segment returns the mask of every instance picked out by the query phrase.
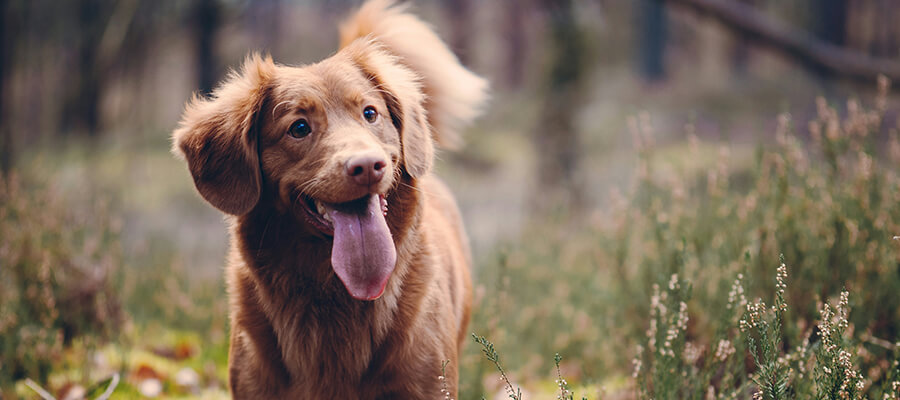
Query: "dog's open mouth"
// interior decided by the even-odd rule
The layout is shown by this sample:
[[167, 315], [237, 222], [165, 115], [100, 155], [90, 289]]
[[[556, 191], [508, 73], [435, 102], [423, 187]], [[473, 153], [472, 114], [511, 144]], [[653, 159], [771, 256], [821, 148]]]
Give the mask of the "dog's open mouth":
[[353, 201], [337, 204], [329, 204], [304, 196], [301, 201], [310, 223], [325, 234], [333, 238], [331, 258], [333, 269], [352, 297], [362, 300], [374, 300], [382, 295], [396, 263], [396, 251], [391, 234], [386, 222], [387, 200], [381, 195], [373, 194]]
[[307, 221], [326, 236], [334, 236], [334, 222], [330, 211], [335, 210], [349, 210], [358, 209], [366, 206], [370, 197], [377, 196], [379, 199], [380, 208], [383, 216], [387, 216], [388, 207], [388, 203], [385, 197], [381, 194], [375, 195], [368, 195], [359, 199], [345, 203], [337, 204], [326, 203], [312, 198], [304, 194], [300, 196], [303, 207], [305, 216]]

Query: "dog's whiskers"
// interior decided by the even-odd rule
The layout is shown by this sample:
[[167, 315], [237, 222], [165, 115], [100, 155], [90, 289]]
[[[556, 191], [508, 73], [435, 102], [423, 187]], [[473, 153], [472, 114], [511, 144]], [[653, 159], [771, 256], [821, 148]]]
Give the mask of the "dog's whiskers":
[[312, 179], [303, 183], [298, 186], [297, 191], [299, 192], [295, 200], [298, 203], [303, 201], [303, 195], [314, 199], [321, 193], [321, 189], [318, 189], [318, 187], [321, 179], [315, 178]]

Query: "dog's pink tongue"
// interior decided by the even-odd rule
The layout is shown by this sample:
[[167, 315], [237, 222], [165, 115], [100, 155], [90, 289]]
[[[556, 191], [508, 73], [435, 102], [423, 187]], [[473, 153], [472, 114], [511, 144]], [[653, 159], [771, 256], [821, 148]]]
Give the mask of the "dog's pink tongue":
[[396, 250], [382, 210], [380, 196], [371, 194], [364, 205], [353, 209], [330, 210], [334, 228], [333, 245], [331, 259], [334, 270], [352, 297], [361, 300], [374, 300], [381, 296], [396, 263]]

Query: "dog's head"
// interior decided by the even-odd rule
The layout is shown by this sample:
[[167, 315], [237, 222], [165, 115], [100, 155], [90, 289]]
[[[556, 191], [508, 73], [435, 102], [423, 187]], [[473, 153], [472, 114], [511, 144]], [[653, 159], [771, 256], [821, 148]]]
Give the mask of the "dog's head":
[[416, 76], [373, 42], [359, 41], [323, 62], [304, 67], [276, 66], [271, 59], [252, 55], [208, 98], [195, 98], [188, 104], [179, 128], [173, 134], [173, 151], [186, 160], [198, 190], [204, 198], [217, 208], [231, 215], [243, 215], [253, 209], [259, 200], [265, 181], [277, 190], [280, 206], [291, 207], [304, 197], [322, 205], [346, 203], [370, 195], [384, 195], [403, 171], [416, 179], [430, 170], [435, 153], [423, 106], [423, 95]]
[[[434, 147], [423, 107], [423, 96], [417, 76], [374, 42], [361, 40], [346, 47], [333, 57], [306, 67], [276, 66], [269, 57], [249, 56], [240, 71], [233, 73], [208, 99], [196, 98], [188, 105], [180, 126], [174, 133], [174, 151], [186, 160], [198, 191], [212, 205], [226, 213], [238, 216], [246, 214], [258, 206], [275, 207], [299, 218], [312, 231], [333, 239], [332, 261], [336, 272], [355, 298], [370, 299], [379, 297], [394, 266], [396, 253], [385, 219], [387, 208], [386, 197], [404, 173], [414, 179], [429, 173], [434, 157]], [[273, 204], [259, 205], [264, 190]]]
[[186, 160], [198, 191], [209, 203], [226, 213], [240, 217], [259, 207], [273, 207], [285, 215], [292, 215], [313, 234], [332, 239], [331, 261], [335, 272], [355, 299], [379, 298], [396, 263], [396, 249], [385, 218], [389, 207], [386, 201], [402, 179], [414, 182], [429, 173], [434, 159], [434, 138], [443, 143], [453, 143], [456, 129], [476, 116], [486, 97], [487, 82], [464, 68], [437, 35], [424, 23], [389, 0], [371, 0], [342, 26], [342, 48], [337, 54], [317, 64], [301, 67], [279, 66], [270, 59], [253, 55], [208, 98], [194, 98], [188, 105], [180, 125], [173, 134], [173, 150]]

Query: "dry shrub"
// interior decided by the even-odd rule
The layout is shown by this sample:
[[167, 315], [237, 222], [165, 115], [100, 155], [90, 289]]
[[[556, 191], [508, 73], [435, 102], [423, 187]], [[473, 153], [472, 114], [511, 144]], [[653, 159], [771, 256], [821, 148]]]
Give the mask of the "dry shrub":
[[95, 343], [109, 337], [123, 316], [112, 280], [121, 263], [116, 224], [108, 215], [102, 202], [87, 207], [67, 205], [54, 190], [24, 184], [14, 173], [5, 178], [0, 178], [0, 371], [0, 384], [8, 394], [12, 382], [27, 377], [43, 383], [55, 362], [59, 361], [63, 347], [76, 338]]
[[[635, 178], [624, 193], [615, 193], [587, 219], [539, 221], [515, 243], [511, 244], [478, 272], [481, 300], [473, 319], [473, 329], [490, 337], [498, 348], [524, 350], [504, 352], [509, 370], [532, 377], [549, 368], [549, 357], [532, 364], [531, 354], [577, 356], [585, 376], [599, 378], [636, 372], [639, 397], [668, 398], [747, 397], [755, 393], [776, 398], [822, 394], [808, 360], [823, 345], [819, 326], [821, 306], [846, 290], [853, 294], [842, 347], [837, 348], [836, 364], [857, 366], [865, 377], [855, 393], [877, 398], [891, 395], [900, 326], [900, 236], [900, 126], [885, 118], [889, 81], [880, 80], [876, 98], [867, 106], [858, 99], [835, 105], [817, 99], [818, 111], [809, 123], [798, 124], [789, 114], [779, 116], [774, 143], [757, 147], [755, 161], [736, 165], [732, 152], [743, 150], [732, 145], [703, 143], [694, 136], [686, 156], [696, 159], [711, 159], [701, 148], [719, 148], [717, 162], [705, 171], [681, 172], [653, 145], [650, 115], [643, 114], [632, 123], [639, 156]], [[769, 298], [773, 292], [785, 297], [779, 304], [792, 304], [775, 330], [752, 330], [759, 359], [755, 361], [738, 323], [749, 304], [760, 313], [760, 298]], [[785, 292], [781, 281], [770, 278], [782, 255], [793, 271], [791, 288]], [[462, 387], [475, 396], [482, 388], [464, 372]], [[689, 285], [693, 288], [689, 298], [675, 289]], [[639, 347], [637, 352], [620, 351], [624, 346]], [[786, 362], [792, 374], [782, 374]]]

